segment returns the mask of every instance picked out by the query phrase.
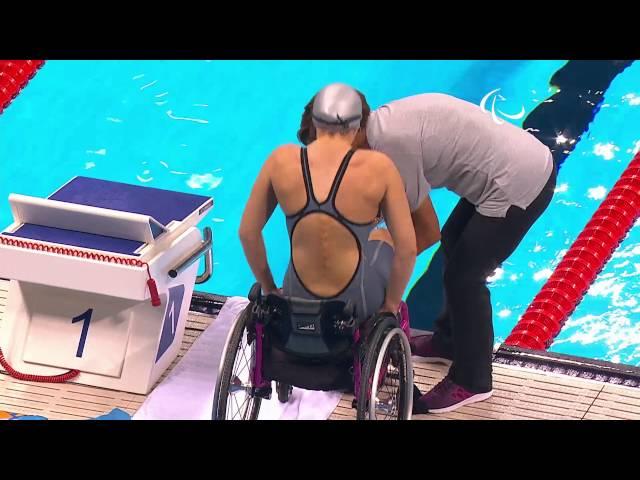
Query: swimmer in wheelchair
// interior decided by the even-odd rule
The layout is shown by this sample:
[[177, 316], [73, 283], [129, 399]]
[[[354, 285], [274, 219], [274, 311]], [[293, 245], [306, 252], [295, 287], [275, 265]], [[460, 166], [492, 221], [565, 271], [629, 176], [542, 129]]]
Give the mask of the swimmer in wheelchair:
[[380, 312], [363, 321], [358, 320], [353, 303], [333, 300], [313, 300], [283, 296], [278, 294], [262, 295], [260, 285], [256, 283], [249, 294], [250, 304], [239, 317], [228, 339], [219, 375], [214, 404], [214, 419], [257, 420], [262, 399], [270, 399], [272, 392], [271, 382], [275, 380], [279, 401], [286, 402], [292, 386], [313, 390], [337, 390], [354, 394], [352, 406], [357, 409], [356, 419], [406, 420], [411, 418], [413, 395], [413, 375], [410, 346], [405, 331], [408, 324], [389, 312]]
[[[368, 111], [364, 111], [360, 93], [344, 84], [332, 84], [320, 91], [312, 103], [313, 124], [317, 131], [317, 139], [306, 148], [288, 145], [276, 149], [265, 163], [255, 183], [241, 222], [240, 237], [249, 264], [258, 282], [249, 293], [250, 304], [238, 318], [227, 339], [215, 394], [213, 419], [257, 419], [262, 399], [271, 397], [271, 384], [275, 381], [279, 399], [286, 402], [292, 386], [313, 390], [337, 390], [353, 393], [358, 419], [409, 419], [411, 414], [413, 395], [411, 355], [407, 337], [409, 330], [406, 306], [401, 309], [401, 300], [415, 264], [416, 241], [403, 182], [392, 161], [383, 153], [357, 149], [360, 127], [365, 124]], [[278, 203], [285, 214], [291, 245], [291, 260], [281, 289], [277, 289], [268, 265], [262, 231]], [[383, 217], [389, 230], [377, 227]]]

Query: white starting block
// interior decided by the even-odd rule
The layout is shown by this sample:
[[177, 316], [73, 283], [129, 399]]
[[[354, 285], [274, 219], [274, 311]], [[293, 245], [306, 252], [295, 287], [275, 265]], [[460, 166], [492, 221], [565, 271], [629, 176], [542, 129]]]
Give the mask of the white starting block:
[[212, 198], [77, 176], [46, 199], [11, 194], [9, 198], [15, 222], [0, 234], [0, 278], [10, 279], [7, 310], [0, 334], [0, 348], [11, 367], [21, 373], [46, 376], [62, 374], [71, 369], [80, 371], [74, 382], [146, 395], [176, 357], [180, 349], [200, 259], [204, 254], [206, 270], [199, 283], [208, 279], [211, 273], [211, 229], [205, 228], [205, 240], [196, 226], [214, 204]]

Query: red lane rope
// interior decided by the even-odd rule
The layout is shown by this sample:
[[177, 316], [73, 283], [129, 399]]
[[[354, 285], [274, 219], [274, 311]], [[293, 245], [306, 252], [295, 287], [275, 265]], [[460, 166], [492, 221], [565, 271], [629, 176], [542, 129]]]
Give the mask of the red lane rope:
[[570, 248], [505, 341], [507, 345], [543, 351], [549, 347], [562, 328], [566, 320], [573, 312], [599, 274], [640, 216], [640, 151], [630, 163], [600, 206]]
[[0, 60], [0, 114], [17, 96], [20, 92], [33, 77], [45, 62], [42, 60]]

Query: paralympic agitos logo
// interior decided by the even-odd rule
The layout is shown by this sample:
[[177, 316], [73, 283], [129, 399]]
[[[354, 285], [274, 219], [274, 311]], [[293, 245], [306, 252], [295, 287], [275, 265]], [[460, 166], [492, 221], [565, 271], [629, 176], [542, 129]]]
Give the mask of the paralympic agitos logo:
[[[502, 89], [498, 88], [491, 91], [483, 97], [480, 103], [480, 107], [483, 112], [490, 113], [494, 122], [501, 126], [504, 122], [500, 117], [512, 120], [518, 120], [524, 117], [525, 113], [525, 108], [521, 105], [521, 110], [516, 114], [509, 114], [504, 112], [497, 108], [497, 101], [505, 102], [506, 98], [498, 93]], [[491, 99], [490, 110], [487, 110], [487, 105]]]

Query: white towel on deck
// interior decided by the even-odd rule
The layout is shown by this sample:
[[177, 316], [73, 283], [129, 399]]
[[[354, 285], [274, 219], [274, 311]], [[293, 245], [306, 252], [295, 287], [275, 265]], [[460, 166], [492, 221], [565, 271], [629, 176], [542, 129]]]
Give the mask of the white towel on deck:
[[[211, 420], [214, 391], [223, 348], [229, 332], [235, 320], [249, 302], [245, 297], [231, 297], [226, 301], [217, 318], [196, 340], [192, 346], [163, 382], [156, 387], [133, 417], [134, 420]], [[263, 400], [259, 416], [259, 420], [291, 420], [295, 419], [314, 420], [323, 420], [328, 418], [337, 406], [342, 396], [341, 392], [317, 392], [294, 388], [289, 402], [285, 404], [280, 403], [274, 390], [271, 400]]]

